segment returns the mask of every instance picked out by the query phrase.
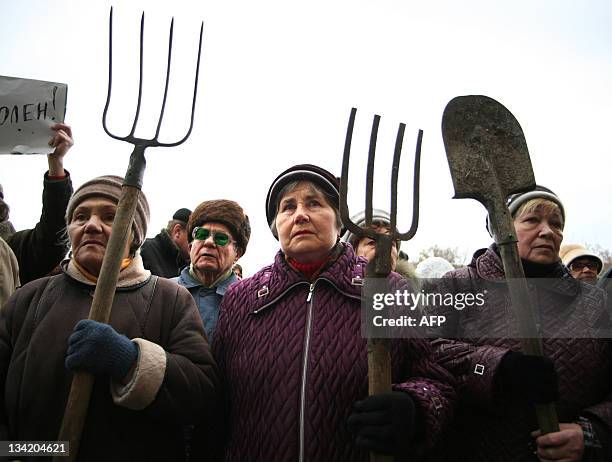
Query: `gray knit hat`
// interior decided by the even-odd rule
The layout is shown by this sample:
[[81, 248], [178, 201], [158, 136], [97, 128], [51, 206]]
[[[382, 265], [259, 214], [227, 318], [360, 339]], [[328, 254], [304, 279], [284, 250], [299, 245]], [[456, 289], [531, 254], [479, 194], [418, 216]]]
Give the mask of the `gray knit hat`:
[[[85, 200], [94, 197], [101, 197], [106, 198], [118, 204], [121, 194], [124, 178], [113, 175], [105, 175], [93, 179], [86, 182], [75, 191], [68, 204], [65, 218], [67, 224], [69, 224], [74, 211], [79, 204]], [[139, 195], [133, 224], [134, 240], [132, 246], [136, 248], [141, 246], [146, 236], [148, 224], [150, 219], [150, 214], [148, 202], [142, 190]]]
[[[559, 207], [564, 222], [565, 224], [565, 210], [563, 204], [557, 195], [551, 190], [543, 186], [536, 185], [535, 189], [527, 192], [513, 194], [507, 197], [506, 204], [511, 215], [514, 219], [516, 213], [522, 205], [531, 200], [539, 198], [547, 200], [554, 203]], [[487, 214], [487, 221], [486, 226], [491, 236], [492, 234], [490, 218]]]

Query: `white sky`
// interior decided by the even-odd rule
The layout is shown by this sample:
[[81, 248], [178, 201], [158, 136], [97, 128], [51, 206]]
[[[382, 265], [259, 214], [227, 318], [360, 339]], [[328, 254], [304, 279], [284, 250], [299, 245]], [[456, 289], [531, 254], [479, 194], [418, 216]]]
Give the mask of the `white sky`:
[[[297, 2], [282, 1], [115, 1], [114, 93], [109, 116], [112, 128], [121, 135], [129, 132], [136, 99], [139, 12], [145, 9], [145, 92], [138, 135], [147, 136], [154, 129], [162, 88], [170, 16], [176, 17], [172, 83], [162, 140], [179, 139], [186, 128], [200, 19], [206, 21], [196, 118], [192, 136], [181, 148], [148, 150], [144, 189], [152, 208], [149, 236], [157, 234], [178, 207], [193, 208], [204, 199], [229, 198], [240, 202], [252, 220], [253, 234], [246, 254], [241, 261], [248, 275], [270, 262], [279, 246], [266, 226], [264, 203], [269, 184], [282, 170], [296, 163], [313, 162], [340, 174], [342, 152], [350, 107], [358, 107], [353, 149], [349, 203], [352, 214], [363, 208], [364, 165], [373, 113], [381, 114], [374, 205], [387, 209], [391, 155], [398, 122], [407, 123], [400, 185], [406, 192], [401, 196], [399, 221], [406, 229], [411, 219], [412, 158], [418, 128], [424, 129], [420, 225], [415, 239], [402, 247], [413, 257], [428, 246], [458, 247], [466, 255], [491, 242], [484, 226], [485, 209], [474, 200], [452, 200], [453, 191], [440, 132], [441, 115], [448, 100], [462, 94], [485, 94], [502, 102], [516, 115], [526, 135], [537, 182], [553, 189], [566, 204], [567, 220], [564, 242], [599, 244], [612, 249], [612, 221], [606, 189], [612, 166], [610, 128], [612, 65], [612, 4], [603, 0], [431, 1], [354, 0]], [[76, 144], [64, 160], [76, 186], [102, 173], [124, 175], [132, 145], [110, 139], [102, 130], [101, 116], [106, 96], [109, 1], [3, 1], [0, 17], [3, 43], [0, 49], [0, 74], [68, 83], [67, 123], [72, 125]], [[45, 157], [0, 156], [0, 177], [16, 228], [33, 227], [39, 216]]]

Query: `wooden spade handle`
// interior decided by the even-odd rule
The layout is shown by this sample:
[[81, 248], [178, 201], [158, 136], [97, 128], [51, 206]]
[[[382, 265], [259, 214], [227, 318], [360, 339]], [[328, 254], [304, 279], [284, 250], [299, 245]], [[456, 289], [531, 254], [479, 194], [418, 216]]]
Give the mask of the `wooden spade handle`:
[[[520, 260], [516, 242], [508, 242], [498, 244], [504, 266], [504, 270], [509, 287], [510, 296], [518, 321], [519, 332], [521, 336], [522, 351], [529, 355], [544, 356], [542, 346], [533, 316], [532, 303], [525, 280], [524, 272]], [[559, 431], [558, 419], [554, 403], [535, 406], [539, 427], [543, 434]]]
[[[97, 282], [89, 315], [89, 319], [105, 323], [109, 321], [121, 263], [131, 230], [134, 215], [140, 192], [138, 188], [124, 184], [113, 224], [109, 241], [105, 252], [99, 277]], [[77, 458], [80, 440], [94, 383], [94, 376], [86, 372], [76, 372], [74, 375], [59, 435], [57, 441], [69, 441], [69, 457], [54, 456], [53, 461], [60, 462], [73, 461]]]

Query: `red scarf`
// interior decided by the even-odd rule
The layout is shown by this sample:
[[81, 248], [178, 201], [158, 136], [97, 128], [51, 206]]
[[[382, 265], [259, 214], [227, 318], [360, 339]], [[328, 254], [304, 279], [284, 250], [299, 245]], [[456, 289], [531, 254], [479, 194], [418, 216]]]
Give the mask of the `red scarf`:
[[295, 269], [301, 273], [309, 279], [307, 280], [312, 280], [317, 273], [321, 270], [324, 265], [328, 262], [329, 258], [324, 259], [313, 263], [301, 263], [291, 258], [286, 259], [290, 265]]

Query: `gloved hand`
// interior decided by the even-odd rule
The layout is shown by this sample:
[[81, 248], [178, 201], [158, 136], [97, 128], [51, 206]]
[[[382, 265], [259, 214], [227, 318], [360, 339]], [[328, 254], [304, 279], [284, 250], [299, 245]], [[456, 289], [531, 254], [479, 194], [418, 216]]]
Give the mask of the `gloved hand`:
[[110, 325], [87, 319], [78, 322], [68, 341], [68, 348], [65, 363], [66, 367], [71, 370], [82, 370], [90, 372], [96, 375], [109, 375], [114, 379], [118, 381], [124, 378], [138, 358], [138, 346], [125, 336], [117, 333]]
[[553, 402], [559, 399], [557, 372], [552, 361], [545, 357], [526, 355], [520, 352], [510, 351], [503, 356], [498, 368], [496, 380], [503, 393], [507, 393], [525, 400], [531, 404], [544, 404]]
[[349, 417], [347, 423], [349, 432], [353, 434], [357, 446], [363, 449], [381, 454], [390, 454], [395, 456], [397, 460], [403, 460], [409, 451], [415, 431], [415, 425], [416, 409], [413, 401], [409, 394], [398, 391], [391, 391], [370, 396], [360, 401], [355, 402], [353, 406], [353, 412]]

